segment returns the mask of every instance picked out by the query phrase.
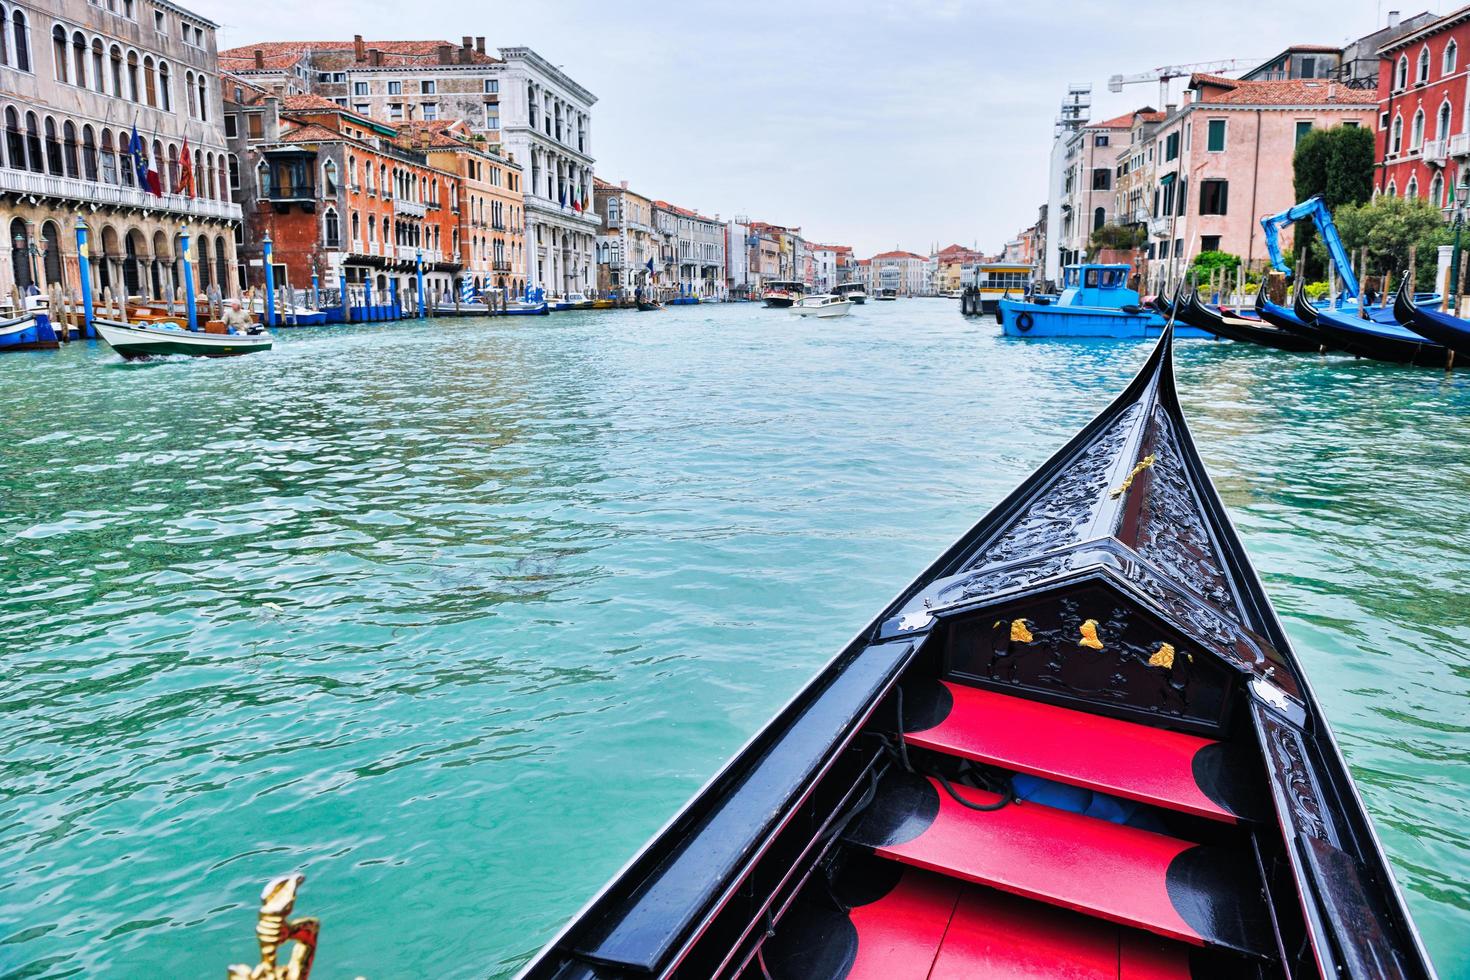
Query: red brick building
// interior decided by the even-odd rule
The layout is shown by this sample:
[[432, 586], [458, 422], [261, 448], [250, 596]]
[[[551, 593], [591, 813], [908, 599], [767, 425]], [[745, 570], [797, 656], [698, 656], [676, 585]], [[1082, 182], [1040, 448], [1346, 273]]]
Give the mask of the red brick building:
[[1470, 178], [1470, 134], [1466, 111], [1467, 65], [1470, 56], [1470, 7], [1464, 7], [1399, 38], [1380, 49], [1380, 68], [1378, 80], [1377, 162], [1374, 192], [1432, 199], [1441, 209], [1452, 206], [1454, 184]]
[[[226, 112], [239, 118], [228, 128], [243, 151], [233, 181], [246, 218], [241, 253], [247, 260], [261, 256], [264, 233], [270, 232], [277, 283], [297, 289], [309, 288], [315, 272], [323, 289], [341, 284], [371, 284], [375, 300], [388, 297], [395, 283], [404, 300], [416, 290], [416, 260], [421, 254], [427, 290], [450, 292], [463, 266], [460, 251], [461, 177], [432, 167], [426, 154], [397, 145], [397, 128], [351, 112], [317, 95], [274, 95], [233, 85], [240, 100], [227, 100]], [[263, 271], [247, 266], [247, 285], [262, 285]]]

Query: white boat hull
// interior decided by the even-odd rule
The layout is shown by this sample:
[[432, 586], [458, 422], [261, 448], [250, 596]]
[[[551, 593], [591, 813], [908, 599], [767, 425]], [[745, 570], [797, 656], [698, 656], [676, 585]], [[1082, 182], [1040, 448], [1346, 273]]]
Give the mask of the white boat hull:
[[267, 332], [256, 334], [220, 334], [151, 328], [140, 324], [130, 324], [94, 319], [94, 325], [102, 339], [126, 359], [175, 355], [218, 357], [242, 355], [272, 349], [273, 337]]

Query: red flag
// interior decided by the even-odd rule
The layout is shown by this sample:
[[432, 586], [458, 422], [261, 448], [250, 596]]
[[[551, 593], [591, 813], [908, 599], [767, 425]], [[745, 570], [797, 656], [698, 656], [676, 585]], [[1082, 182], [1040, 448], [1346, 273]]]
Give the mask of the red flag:
[[178, 185], [173, 189], [174, 193], [183, 193], [191, 198], [194, 196], [192, 167], [188, 141], [186, 136], [183, 144], [181, 161], [178, 178]]
[[150, 170], [147, 174], [147, 189], [155, 196], [161, 196], [162, 188], [158, 170]]

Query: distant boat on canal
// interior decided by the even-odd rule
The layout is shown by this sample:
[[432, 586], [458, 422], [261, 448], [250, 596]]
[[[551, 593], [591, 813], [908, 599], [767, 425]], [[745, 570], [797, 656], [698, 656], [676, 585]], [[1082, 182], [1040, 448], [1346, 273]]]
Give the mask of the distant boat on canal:
[[868, 297], [865, 286], [858, 282], [849, 282], [838, 285], [833, 291], [838, 295], [849, 300], [856, 305], [864, 305]]
[[129, 360], [174, 355], [217, 357], [235, 356], [271, 350], [273, 340], [272, 335], [261, 327], [247, 333], [199, 330], [192, 331], [179, 323], [169, 320], [133, 323], [99, 319], [94, 319], [94, 325], [102, 339], [124, 358]]
[[[1139, 339], [1159, 336], [1167, 322], [1160, 314], [1141, 305], [1139, 294], [1127, 286], [1128, 264], [1078, 264], [1064, 267], [1061, 295], [1055, 298], [1035, 297], [1030, 301], [999, 299], [997, 306], [997, 317], [1006, 335], [1020, 337], [1061, 337]], [[1208, 338], [1212, 335], [1198, 328], [1176, 325], [1175, 337]]]
[[831, 318], [849, 315], [852, 302], [836, 294], [816, 294], [804, 297], [792, 307], [792, 312], [803, 317]]
[[805, 293], [805, 283], [798, 281], [784, 281], [776, 280], [768, 283], [762, 297], [764, 305], [769, 308], [788, 308], [794, 305]]

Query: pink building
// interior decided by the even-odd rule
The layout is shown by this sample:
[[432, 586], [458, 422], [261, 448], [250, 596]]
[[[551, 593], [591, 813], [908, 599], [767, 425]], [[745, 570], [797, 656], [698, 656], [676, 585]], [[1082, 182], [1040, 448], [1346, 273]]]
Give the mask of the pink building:
[[[1377, 110], [1375, 95], [1324, 78], [1250, 82], [1199, 73], [1191, 77], [1187, 103], [1163, 120], [1153, 134], [1155, 171], [1149, 226], [1150, 289], [1156, 291], [1174, 281], [1200, 251], [1222, 250], [1239, 256], [1250, 267], [1259, 268], [1267, 259], [1260, 217], [1281, 211], [1295, 203], [1292, 160], [1297, 142], [1314, 128], [1373, 125]], [[1283, 248], [1289, 248], [1289, 237], [1283, 236]]]

